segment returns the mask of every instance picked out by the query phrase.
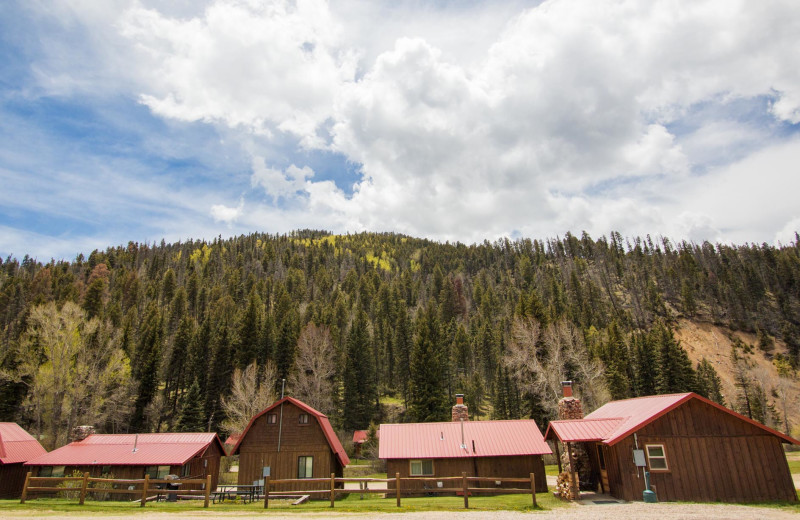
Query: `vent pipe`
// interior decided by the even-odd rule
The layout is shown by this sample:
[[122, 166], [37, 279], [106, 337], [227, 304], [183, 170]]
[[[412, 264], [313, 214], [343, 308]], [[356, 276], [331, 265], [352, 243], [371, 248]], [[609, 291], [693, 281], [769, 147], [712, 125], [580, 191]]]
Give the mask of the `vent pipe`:
[[138, 434], [136, 434], [135, 437], [134, 446], [132, 451], [133, 453], [137, 452], [138, 436]]

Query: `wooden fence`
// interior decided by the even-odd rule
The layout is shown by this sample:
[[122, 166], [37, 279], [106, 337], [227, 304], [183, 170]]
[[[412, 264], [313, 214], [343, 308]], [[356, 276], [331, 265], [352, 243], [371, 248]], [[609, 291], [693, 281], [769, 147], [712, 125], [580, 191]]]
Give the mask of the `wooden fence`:
[[[264, 508], [268, 508], [273, 485], [300, 485], [314, 483], [329, 483], [329, 489], [321, 490], [275, 491], [273, 496], [329, 495], [331, 508], [335, 507], [336, 493], [377, 493], [384, 494], [388, 491], [394, 491], [396, 495], [396, 501], [397, 507], [401, 507], [401, 501], [404, 487], [403, 483], [435, 482], [437, 487], [426, 489], [413, 488], [406, 491], [407, 494], [432, 493], [450, 493], [463, 494], [465, 508], [469, 508], [469, 495], [476, 493], [521, 494], [531, 494], [533, 507], [537, 507], [535, 477], [531, 472], [529, 478], [469, 477], [465, 472], [459, 477], [411, 477], [401, 478], [398, 472], [394, 478], [380, 479], [358, 478], [338, 478], [332, 473], [330, 478], [273, 480], [265, 476], [264, 487]], [[498, 485], [503, 483], [522, 484], [528, 484], [523, 488], [492, 488], [470, 487], [469, 483], [480, 483], [489, 482]], [[368, 489], [369, 482], [384, 483], [395, 483], [395, 490], [381, 489]], [[349, 483], [365, 483], [362, 489], [354, 490], [336, 488], [337, 484]], [[448, 483], [452, 487], [438, 487], [438, 483]]]
[[[270, 498], [310, 495], [329, 495], [331, 508], [335, 507], [336, 494], [354, 493], [358, 494], [395, 492], [396, 504], [400, 508], [404, 488], [407, 497], [414, 494], [425, 493], [450, 493], [463, 494], [464, 508], [469, 508], [469, 495], [479, 493], [520, 494], [531, 494], [533, 507], [537, 507], [535, 475], [531, 473], [529, 478], [470, 477], [464, 473], [459, 477], [411, 477], [401, 478], [398, 472], [394, 478], [381, 479], [361, 478], [338, 478], [332, 473], [330, 478], [271, 480], [269, 476], [265, 478], [263, 490], [264, 508], [268, 508]], [[143, 479], [107, 479], [90, 477], [88, 472], [81, 477], [32, 477], [30, 471], [26, 478], [20, 502], [25, 503], [28, 493], [49, 493], [70, 491], [79, 493], [79, 503], [83, 506], [87, 493], [140, 494], [141, 507], [144, 507], [149, 495], [174, 494], [204, 496], [204, 507], [208, 508], [211, 491], [211, 476], [201, 479], [168, 480], [164, 479], [150, 479], [148, 475]], [[329, 483], [329, 488], [321, 490], [309, 490], [277, 491], [270, 488], [276, 485], [306, 485], [313, 483]], [[174, 490], [149, 487], [159, 484], [189, 484], [205, 484], [205, 490]], [[470, 487], [470, 483], [483, 483], [499, 485], [505, 483], [527, 485], [519, 488], [477, 487]], [[115, 489], [92, 487], [91, 483], [116, 484], [141, 487], [141, 489]], [[369, 483], [395, 483], [395, 489], [368, 489]], [[435, 482], [435, 487], [426, 489], [416, 488], [408, 488], [403, 484]], [[361, 483], [366, 485], [357, 490], [337, 488], [336, 484]], [[58, 483], [80, 482], [80, 487], [57, 487]], [[53, 482], [57, 484], [48, 486], [36, 485]], [[439, 483], [446, 484], [451, 487], [438, 487]]]
[[[175, 494], [204, 497], [204, 508], [209, 506], [211, 487], [211, 474], [204, 479], [182, 479], [178, 480], [156, 479], [150, 479], [148, 474], [144, 479], [118, 479], [96, 478], [90, 477], [88, 471], [81, 477], [33, 477], [28, 471], [21, 497], [20, 503], [24, 504], [29, 493], [45, 493], [68, 492], [78, 493], [80, 506], [84, 504], [87, 493], [131, 494], [140, 496], [141, 508], [145, 505], [151, 495], [162, 495]], [[180, 485], [183, 484], [205, 484], [204, 490], [195, 490], [168, 489], [168, 485]], [[116, 484], [131, 487], [140, 487], [140, 489], [121, 489], [105, 487], [91, 487], [92, 482], [112, 486]], [[68, 482], [80, 483], [80, 487], [57, 486]], [[163, 485], [153, 489], [152, 485]], [[36, 484], [51, 484], [46, 486]]]

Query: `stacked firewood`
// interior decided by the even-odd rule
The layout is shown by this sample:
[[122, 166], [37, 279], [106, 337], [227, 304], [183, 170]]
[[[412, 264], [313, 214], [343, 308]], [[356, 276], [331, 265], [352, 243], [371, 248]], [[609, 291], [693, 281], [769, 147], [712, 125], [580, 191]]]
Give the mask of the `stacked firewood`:
[[573, 487], [571, 483], [571, 476], [569, 472], [565, 471], [558, 475], [553, 495], [564, 500], [572, 500], [577, 498], [573, 491]]

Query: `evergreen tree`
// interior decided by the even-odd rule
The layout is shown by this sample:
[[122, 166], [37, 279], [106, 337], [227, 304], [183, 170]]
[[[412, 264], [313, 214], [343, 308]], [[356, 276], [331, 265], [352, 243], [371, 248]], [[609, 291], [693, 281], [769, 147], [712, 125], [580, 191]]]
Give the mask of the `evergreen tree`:
[[443, 421], [448, 419], [449, 406], [446, 383], [441, 376], [445, 373], [443, 354], [444, 346], [436, 309], [434, 303], [430, 303], [418, 316], [416, 322], [414, 344], [411, 359], [411, 400], [409, 410], [409, 416], [413, 422], [428, 422]]
[[206, 430], [203, 397], [197, 380], [195, 380], [183, 398], [181, 412], [176, 426], [176, 430], [182, 432], [200, 432]]
[[343, 419], [343, 427], [348, 430], [366, 429], [377, 413], [375, 405], [377, 398], [377, 388], [375, 384], [375, 370], [366, 313], [359, 309], [348, 333], [346, 342], [347, 354], [344, 376]]
[[658, 367], [656, 379], [656, 393], [661, 394], [679, 393], [692, 391], [695, 387], [694, 372], [687, 354], [674, 337], [673, 332], [666, 325], [659, 323], [651, 332], [656, 347], [658, 363]]
[[243, 369], [259, 358], [260, 344], [261, 320], [261, 314], [263, 307], [263, 303], [254, 287], [249, 294], [247, 306], [239, 321], [237, 333], [237, 341], [235, 353], [238, 368]]
[[725, 405], [721, 390], [721, 381], [715, 369], [707, 360], [704, 356], [696, 368], [696, 392], [701, 395], [719, 404]]
[[145, 426], [145, 407], [153, 400], [158, 388], [158, 377], [163, 336], [161, 315], [156, 304], [152, 301], [148, 308], [142, 327], [132, 369], [132, 375], [138, 382], [138, 394], [135, 401], [133, 416], [131, 420], [131, 428], [135, 431], [141, 431]]

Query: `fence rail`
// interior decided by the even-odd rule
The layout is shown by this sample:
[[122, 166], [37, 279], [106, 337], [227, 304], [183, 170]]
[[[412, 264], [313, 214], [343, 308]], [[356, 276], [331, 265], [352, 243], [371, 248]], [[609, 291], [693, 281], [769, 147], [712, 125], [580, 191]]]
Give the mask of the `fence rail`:
[[[264, 509], [268, 508], [270, 497], [277, 497], [311, 495], [329, 495], [331, 508], [335, 507], [336, 494], [355, 493], [359, 494], [372, 493], [384, 494], [388, 491], [395, 491], [397, 507], [401, 507], [402, 497], [423, 492], [463, 494], [465, 508], [469, 508], [469, 495], [479, 493], [531, 494], [533, 507], [537, 507], [535, 474], [531, 473], [529, 478], [470, 477], [465, 472], [461, 476], [451, 477], [401, 477], [398, 472], [394, 478], [379, 479], [371, 478], [337, 478], [333, 472], [329, 478], [293, 479], [274, 479], [265, 476], [263, 488]], [[81, 477], [33, 477], [29, 471], [26, 478], [20, 502], [24, 505], [29, 493], [79, 492], [79, 502], [82, 506], [88, 493], [104, 493], [140, 495], [141, 506], [144, 507], [150, 494], [166, 495], [173, 494], [204, 496], [204, 507], [208, 509], [211, 492], [211, 475], [203, 479], [184, 479], [180, 480], [152, 479], [147, 476], [143, 479], [114, 479], [90, 477], [88, 472]], [[204, 490], [187, 490], [154, 488], [150, 486], [159, 484], [205, 484]], [[523, 488], [492, 488], [470, 487], [470, 483], [481, 483], [490, 482], [497, 484], [529, 484]], [[426, 489], [406, 487], [411, 484], [421, 482], [446, 482], [452, 487], [439, 487]], [[118, 484], [141, 487], [141, 489], [116, 489], [92, 487], [91, 483]], [[368, 489], [368, 483], [395, 483], [395, 489]], [[302, 490], [303, 485], [329, 483], [328, 489]], [[337, 488], [337, 484], [364, 483], [360, 490]], [[277, 486], [298, 485], [298, 490], [277, 490], [272, 487]], [[80, 482], [80, 487], [58, 487], [57, 483]], [[36, 485], [57, 482], [55, 486]]]
[[[87, 494], [92, 493], [128, 494], [140, 496], [141, 508], [152, 494], [161, 495], [175, 494], [204, 497], [204, 508], [209, 506], [211, 487], [211, 474], [203, 479], [182, 479], [178, 480], [158, 479], [150, 479], [148, 474], [144, 479], [114, 479], [90, 477], [87, 471], [82, 477], [34, 477], [28, 471], [21, 496], [20, 504], [24, 504], [28, 498], [28, 493], [79, 492], [79, 505], [84, 505]], [[141, 486], [141, 489], [119, 489], [103, 487], [91, 487], [91, 483], [114, 484], [133, 486]], [[167, 485], [182, 485], [185, 484], [204, 484], [204, 490], [168, 489]], [[57, 485], [68, 482], [81, 482], [81, 487], [61, 487]], [[48, 486], [36, 485], [54, 482], [57, 484]], [[163, 485], [163, 488], [153, 488], [152, 485]]]
[[[441, 493], [463, 493], [465, 508], [469, 508], [469, 494], [476, 493], [531, 494], [533, 507], [537, 507], [535, 475], [531, 472], [529, 478], [513, 478], [471, 477], [464, 473], [457, 477], [408, 477], [402, 478], [398, 472], [394, 478], [379, 479], [369, 478], [338, 478], [332, 473], [329, 479], [325, 478], [301, 479], [278, 479], [272, 480], [265, 476], [263, 491], [265, 509], [269, 507], [270, 494], [274, 493], [280, 496], [329, 494], [331, 508], [335, 507], [336, 493], [386, 493], [387, 489], [370, 489], [366, 486], [358, 490], [349, 490], [335, 487], [337, 484], [350, 483], [363, 483], [367, 484], [371, 482], [394, 483], [397, 507], [401, 507], [404, 484], [419, 482], [451, 482], [460, 486], [422, 490], [415, 488], [406, 490], [407, 495], [417, 493], [421, 491]], [[271, 486], [296, 484], [300, 486], [315, 483], [327, 483], [331, 483], [329, 489], [323, 490], [301, 490], [295, 491], [273, 490]], [[480, 483], [491, 482], [499, 484], [529, 484], [524, 488], [490, 488], [470, 487], [468, 483]]]

